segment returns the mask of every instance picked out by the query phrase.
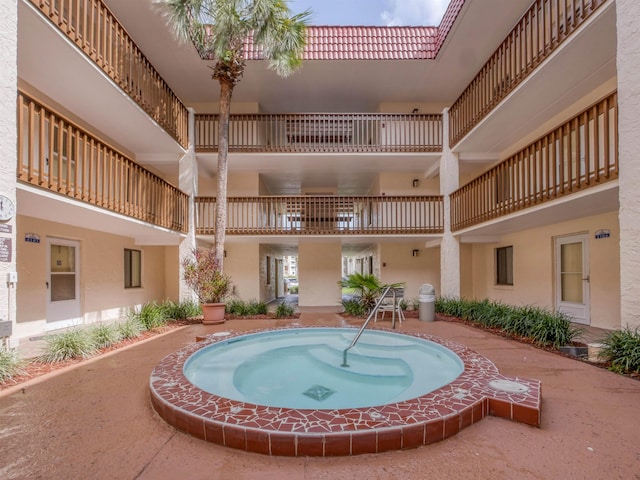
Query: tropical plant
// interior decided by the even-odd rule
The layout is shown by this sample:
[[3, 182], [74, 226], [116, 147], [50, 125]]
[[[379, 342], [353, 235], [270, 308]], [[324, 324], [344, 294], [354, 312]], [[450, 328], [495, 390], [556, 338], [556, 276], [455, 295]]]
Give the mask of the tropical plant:
[[9, 380], [14, 376], [21, 374], [23, 370], [22, 369], [23, 362], [15, 349], [9, 349], [4, 347], [0, 347], [0, 383], [4, 383], [5, 381]]
[[53, 363], [75, 358], [87, 358], [97, 353], [97, 348], [88, 330], [84, 329], [72, 329], [61, 333], [45, 337], [45, 342], [44, 351], [38, 358], [41, 362], [48, 363]]
[[375, 306], [376, 300], [384, 286], [380, 280], [374, 274], [367, 274], [353, 273], [339, 281], [339, 285], [343, 288], [353, 291], [359, 302], [363, 307], [364, 311], [367, 313]]
[[167, 23], [180, 40], [193, 43], [201, 58], [214, 61], [212, 78], [219, 83], [220, 90], [219, 111], [219, 133], [215, 227], [215, 253], [221, 272], [223, 267], [227, 201], [227, 167], [230, 105], [233, 92], [243, 75], [246, 63], [245, 45], [250, 41], [260, 49], [262, 57], [269, 62], [269, 66], [282, 76], [287, 76], [300, 66], [305, 42], [306, 23], [310, 15], [310, 10], [293, 16], [285, 0], [155, 0], [162, 6]]
[[230, 277], [223, 273], [220, 263], [214, 250], [207, 248], [197, 248], [192, 251], [192, 255], [182, 259], [183, 277], [186, 284], [193, 290], [201, 304], [212, 303], [222, 303], [226, 298], [234, 293], [234, 289]]
[[610, 363], [610, 369], [615, 372], [620, 373], [640, 373], [640, 330], [637, 328], [633, 329], [628, 327], [622, 330], [616, 330], [609, 332], [602, 342], [604, 346], [600, 351], [599, 356]]

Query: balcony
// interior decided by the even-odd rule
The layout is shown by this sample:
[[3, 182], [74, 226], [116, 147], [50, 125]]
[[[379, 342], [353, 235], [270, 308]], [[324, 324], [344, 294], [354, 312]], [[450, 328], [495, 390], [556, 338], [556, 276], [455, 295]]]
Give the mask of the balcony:
[[185, 149], [188, 145], [188, 111], [148, 60], [115, 17], [101, 0], [28, 0], [38, 10], [74, 44], [103, 72], [129, 96], [159, 125]]
[[[231, 115], [229, 129], [229, 151], [251, 153], [367, 153], [402, 152], [413, 153], [442, 151], [442, 116], [425, 114], [244, 114]], [[218, 148], [218, 133], [219, 123], [217, 115], [196, 115], [196, 152], [216, 152]]]
[[[334, 235], [410, 235], [439, 234], [443, 232], [443, 200], [441, 196], [285, 196], [231, 197], [227, 199], [227, 235], [292, 235], [311, 236]], [[196, 200], [196, 233], [202, 235], [211, 235], [215, 233], [215, 198], [199, 196]]]
[[188, 197], [176, 188], [59, 114], [19, 92], [18, 97], [18, 178], [20, 182], [44, 189], [59, 195], [178, 232], [186, 232], [188, 228]]
[[452, 231], [460, 230], [531, 207], [565, 197], [581, 191], [602, 185], [618, 178], [619, 167], [618, 162], [617, 94], [614, 93], [571, 119], [461, 188], [451, 195]]
[[[449, 112], [450, 120], [449, 129], [450, 147], [454, 146], [477, 125], [504, 99], [538, 67], [546, 60], [607, 1], [603, 0], [536, 0], [520, 20], [477, 75], [452, 106]], [[606, 37], [596, 34], [591, 42], [602, 42]], [[590, 50], [599, 50], [603, 46], [590, 44]]]

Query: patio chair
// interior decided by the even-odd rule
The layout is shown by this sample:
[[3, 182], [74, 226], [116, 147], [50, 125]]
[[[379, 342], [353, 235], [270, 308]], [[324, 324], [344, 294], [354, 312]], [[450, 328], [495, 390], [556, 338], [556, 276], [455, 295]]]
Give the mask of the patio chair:
[[[404, 320], [404, 315], [401, 306], [401, 302], [404, 296], [404, 288], [400, 287], [390, 289], [384, 297], [383, 301], [375, 313], [374, 322], [377, 322], [379, 313], [382, 320], [387, 312], [393, 314], [394, 310], [400, 323]], [[394, 302], [394, 290], [395, 292], [395, 305]]]

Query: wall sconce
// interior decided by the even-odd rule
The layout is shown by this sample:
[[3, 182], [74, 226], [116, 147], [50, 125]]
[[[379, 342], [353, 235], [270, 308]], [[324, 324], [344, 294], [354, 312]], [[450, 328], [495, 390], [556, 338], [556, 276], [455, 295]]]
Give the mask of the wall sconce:
[[418, 109], [417, 107], [413, 109], [412, 112], [413, 114], [417, 114], [419, 111], [419, 107]]
[[417, 257], [419, 255], [419, 251], [418, 249], [414, 249], [413, 251], [412, 249], [412, 255], [413, 257]]
[[420, 180], [416, 178], [417, 179], [413, 179], [412, 184], [414, 188], [415, 188], [419, 187], [420, 181]]
[[224, 258], [228, 257], [227, 256], [227, 252], [225, 249], [223, 252]]

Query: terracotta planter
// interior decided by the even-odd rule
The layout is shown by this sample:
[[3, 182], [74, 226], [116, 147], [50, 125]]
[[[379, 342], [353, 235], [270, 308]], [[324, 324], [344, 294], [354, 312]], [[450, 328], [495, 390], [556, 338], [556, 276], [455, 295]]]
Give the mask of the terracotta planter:
[[208, 303], [201, 305], [203, 313], [203, 318], [202, 323], [206, 325], [210, 325], [221, 324], [225, 322], [225, 303]]

